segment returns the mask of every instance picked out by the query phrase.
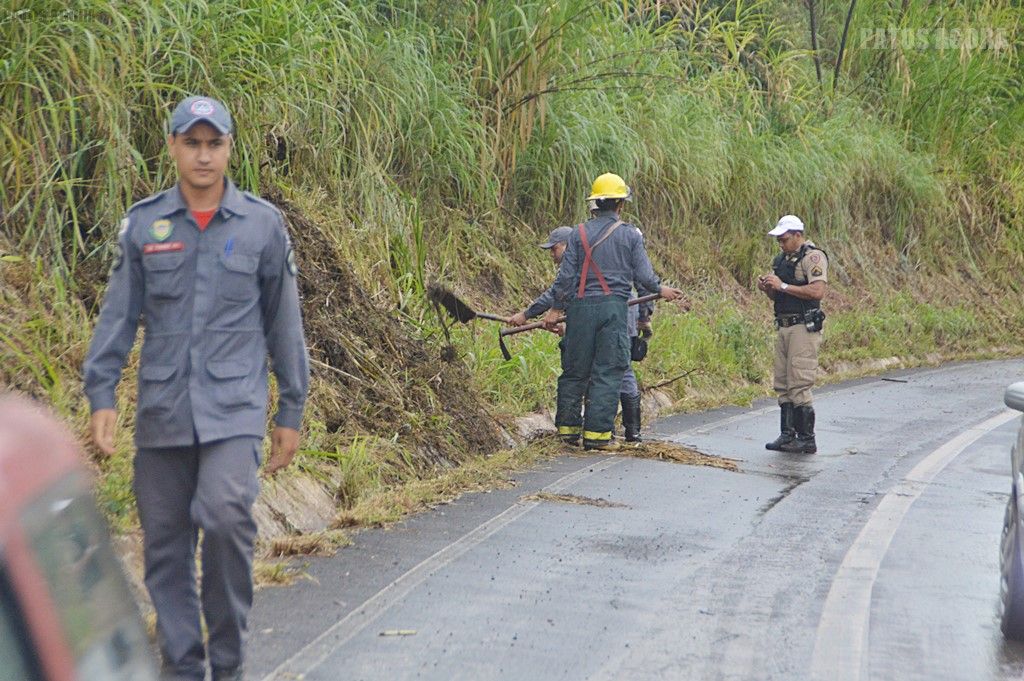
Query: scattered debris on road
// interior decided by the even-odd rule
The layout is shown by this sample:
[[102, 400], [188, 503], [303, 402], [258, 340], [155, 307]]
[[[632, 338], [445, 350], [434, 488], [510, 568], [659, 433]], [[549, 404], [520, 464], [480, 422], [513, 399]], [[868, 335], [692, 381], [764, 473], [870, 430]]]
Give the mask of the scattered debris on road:
[[520, 501], [545, 501], [583, 505], [587, 505], [608, 508], [628, 508], [627, 505], [611, 501], [601, 498], [593, 498], [569, 494], [560, 494], [545, 492], [540, 492], [522, 497]]
[[686, 446], [674, 443], [659, 441], [645, 441], [634, 447], [632, 446], [624, 447], [617, 451], [615, 455], [662, 460], [689, 465], [706, 466], [732, 471], [739, 471], [738, 462], [732, 459], [709, 455]]

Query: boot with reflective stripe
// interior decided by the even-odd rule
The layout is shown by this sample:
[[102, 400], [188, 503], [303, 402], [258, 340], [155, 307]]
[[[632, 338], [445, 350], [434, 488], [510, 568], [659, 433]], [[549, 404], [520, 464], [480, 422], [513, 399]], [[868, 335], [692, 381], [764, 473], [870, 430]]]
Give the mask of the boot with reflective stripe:
[[626, 442], [641, 443], [641, 402], [640, 395], [631, 396], [624, 393], [620, 393], [620, 400], [622, 408], [622, 423]]
[[562, 442], [571, 446], [578, 446], [579, 444], [582, 428], [579, 426], [558, 426], [558, 435]]
[[602, 433], [588, 431], [584, 431], [583, 436], [583, 450], [617, 451], [620, 447], [619, 443], [613, 439], [610, 431]]
[[794, 405], [790, 402], [785, 402], [780, 405], [781, 410], [780, 423], [780, 435], [773, 441], [765, 444], [765, 449], [776, 451], [782, 451], [784, 446], [792, 442], [796, 435], [796, 431], [794, 427]]
[[781, 451], [791, 453], [814, 454], [817, 450], [814, 430], [815, 422], [815, 413], [812, 405], [802, 405], [794, 408], [794, 422], [797, 436], [789, 443], [781, 447]]

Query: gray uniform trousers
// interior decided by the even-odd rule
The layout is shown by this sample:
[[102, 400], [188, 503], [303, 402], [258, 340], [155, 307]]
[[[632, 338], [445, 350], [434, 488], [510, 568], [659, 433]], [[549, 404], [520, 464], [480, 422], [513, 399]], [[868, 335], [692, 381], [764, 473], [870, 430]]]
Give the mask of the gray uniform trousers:
[[620, 394], [635, 397], [640, 394], [638, 383], [631, 364], [630, 364], [625, 371], [619, 389]]
[[[242, 436], [187, 447], [139, 448], [134, 461], [134, 487], [143, 534], [146, 570], [144, 580], [158, 615], [157, 632], [165, 666], [173, 668], [180, 678], [204, 679], [205, 673], [204, 651], [200, 615], [201, 608], [208, 629], [210, 666], [227, 670], [241, 664], [253, 591], [251, 577], [253, 550], [257, 529], [251, 510], [259, 489], [257, 472], [261, 450], [261, 438]], [[196, 588], [195, 553], [199, 529], [203, 529], [202, 558], [202, 609]]]
[[[631, 362], [624, 373], [619, 390], [620, 394], [635, 397], [640, 394], [637, 380]], [[639, 335], [638, 325], [640, 305], [634, 305], [628, 307], [627, 316], [627, 332], [631, 343], [633, 338]]]

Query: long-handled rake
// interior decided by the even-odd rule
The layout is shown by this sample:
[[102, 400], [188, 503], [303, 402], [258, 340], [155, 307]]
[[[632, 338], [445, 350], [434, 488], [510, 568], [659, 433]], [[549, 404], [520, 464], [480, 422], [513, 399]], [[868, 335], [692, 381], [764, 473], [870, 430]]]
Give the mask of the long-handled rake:
[[461, 323], [467, 323], [475, 318], [479, 318], [493, 321], [506, 322], [509, 317], [476, 311], [463, 301], [451, 291], [438, 283], [430, 283], [427, 288], [427, 299], [434, 304], [443, 307], [453, 319]]
[[[451, 342], [448, 325], [440, 311], [442, 307], [455, 320], [460, 323], [467, 323], [477, 318], [504, 323], [508, 320], [506, 316], [484, 313], [476, 311], [447, 288], [435, 282], [428, 285], [426, 293], [427, 299], [433, 304], [447, 342], [447, 347], [441, 356], [447, 361], [451, 361], [455, 358], [456, 354]], [[499, 336], [499, 344], [506, 359], [510, 358]]]

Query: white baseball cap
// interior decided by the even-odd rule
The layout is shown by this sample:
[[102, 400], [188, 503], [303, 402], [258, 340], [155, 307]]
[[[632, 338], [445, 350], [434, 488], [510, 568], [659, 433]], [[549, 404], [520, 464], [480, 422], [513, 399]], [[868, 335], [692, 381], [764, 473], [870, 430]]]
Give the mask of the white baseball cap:
[[777, 223], [775, 227], [767, 233], [769, 236], [776, 237], [790, 231], [804, 231], [804, 224], [801, 219], [794, 215], [784, 215]]

